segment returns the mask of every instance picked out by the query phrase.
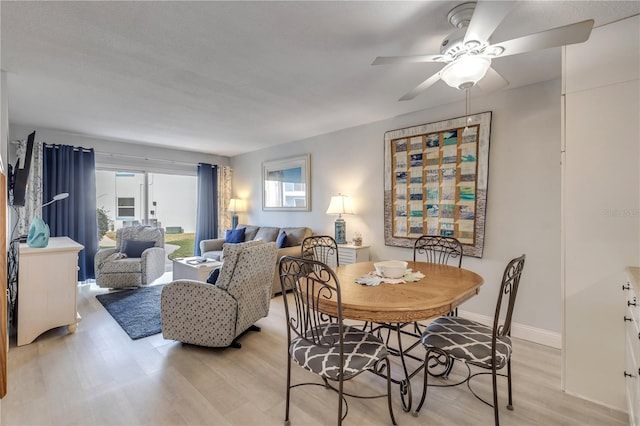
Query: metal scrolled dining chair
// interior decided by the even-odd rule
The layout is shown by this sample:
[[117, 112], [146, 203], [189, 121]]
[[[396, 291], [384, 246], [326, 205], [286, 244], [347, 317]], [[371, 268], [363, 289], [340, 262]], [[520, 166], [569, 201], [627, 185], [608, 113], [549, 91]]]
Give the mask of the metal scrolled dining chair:
[[[423, 394], [413, 416], [417, 416], [425, 401], [428, 386], [439, 387], [450, 387], [466, 383], [471, 393], [484, 403], [494, 408], [495, 426], [499, 425], [499, 417], [497, 387], [497, 375], [507, 376], [508, 403], [507, 408], [513, 411], [511, 363], [512, 346], [510, 336], [512, 315], [526, 256], [523, 255], [510, 261], [504, 271], [492, 326], [486, 326], [475, 321], [455, 316], [441, 316], [429, 324], [421, 337], [421, 341], [426, 350], [424, 368]], [[439, 365], [453, 360], [462, 360], [467, 369], [467, 375], [463, 380], [452, 384], [428, 384], [429, 369], [434, 367], [433, 360]], [[470, 385], [470, 379], [481, 374], [492, 374], [493, 403], [487, 402], [474, 392]], [[492, 371], [471, 373], [470, 365]], [[507, 366], [507, 375], [496, 372]], [[444, 374], [450, 373], [446, 369]]]
[[463, 248], [459, 240], [453, 237], [449, 237], [433, 235], [424, 235], [416, 239], [414, 245], [413, 260], [416, 261], [419, 256], [423, 257], [423, 261], [440, 264], [445, 264], [453, 266], [461, 267]]
[[301, 245], [301, 257], [305, 259], [310, 259], [318, 261], [337, 268], [339, 265], [338, 246], [334, 238], [327, 235], [314, 235], [304, 239]]
[[[414, 262], [420, 257], [422, 261], [439, 264], [461, 267], [463, 252], [463, 247], [459, 240], [454, 237], [441, 236], [435, 235], [424, 235], [416, 239], [414, 244], [413, 257]], [[421, 324], [414, 322], [414, 326], [417, 333], [422, 334]], [[447, 315], [458, 315], [458, 309], [457, 307]], [[449, 371], [453, 367], [451, 362], [447, 368]]]
[[[463, 252], [463, 247], [459, 240], [454, 237], [450, 237], [433, 235], [424, 235], [415, 240], [414, 246], [413, 257], [414, 263], [418, 257], [424, 258], [420, 260], [432, 263], [461, 267]], [[458, 309], [456, 308], [448, 315], [458, 315]], [[415, 323], [416, 330], [420, 330], [420, 324]]]
[[[279, 260], [279, 272], [282, 289], [291, 289], [290, 294], [283, 298], [287, 323], [287, 337], [288, 347], [285, 425], [289, 425], [290, 400], [292, 388], [305, 385], [323, 386], [338, 393], [338, 425], [342, 424], [348, 413], [348, 404], [345, 396], [363, 398], [387, 398], [389, 413], [392, 423], [396, 424], [393, 412], [391, 394], [391, 375], [387, 349], [381, 340], [372, 334], [344, 324], [343, 319], [340, 283], [333, 270], [324, 263], [309, 259], [285, 256]], [[352, 379], [366, 371], [371, 371], [379, 375], [386, 375], [386, 394], [362, 395], [343, 392], [344, 381]], [[307, 370], [320, 376], [324, 383], [291, 383], [291, 369], [292, 361]], [[322, 301], [328, 298], [335, 298], [338, 308], [337, 317], [326, 315], [321, 310]]]

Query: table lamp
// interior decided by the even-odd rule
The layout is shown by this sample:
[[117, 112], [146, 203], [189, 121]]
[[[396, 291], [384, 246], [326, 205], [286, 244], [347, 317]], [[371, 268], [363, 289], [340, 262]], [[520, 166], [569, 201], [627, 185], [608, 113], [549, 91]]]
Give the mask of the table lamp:
[[228, 211], [232, 212], [232, 229], [236, 228], [238, 224], [238, 215], [235, 213], [245, 211], [244, 201], [240, 199], [235, 199], [233, 198], [229, 200]]
[[335, 239], [337, 244], [346, 244], [346, 223], [341, 216], [343, 214], [354, 214], [352, 201], [349, 196], [339, 194], [336, 196], [332, 196], [331, 199], [330, 204], [326, 212], [328, 214], [338, 214], [338, 218], [335, 222]]
[[[47, 247], [50, 236], [50, 230], [47, 224], [36, 214], [32, 220], [27, 238], [27, 246], [35, 248], [42, 248]], [[51, 200], [35, 209], [37, 210], [49, 205], [57, 201], [65, 199], [69, 197], [69, 193], [64, 193], [60, 193], [54, 196], [52, 200]]]

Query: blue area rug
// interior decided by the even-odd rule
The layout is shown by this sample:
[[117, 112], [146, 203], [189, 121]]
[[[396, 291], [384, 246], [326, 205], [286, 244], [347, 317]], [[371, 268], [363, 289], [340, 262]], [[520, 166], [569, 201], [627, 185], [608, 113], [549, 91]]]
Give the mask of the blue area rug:
[[161, 332], [160, 298], [163, 285], [155, 285], [148, 287], [117, 291], [110, 293], [95, 295], [98, 300], [129, 336], [133, 340], [150, 336]]

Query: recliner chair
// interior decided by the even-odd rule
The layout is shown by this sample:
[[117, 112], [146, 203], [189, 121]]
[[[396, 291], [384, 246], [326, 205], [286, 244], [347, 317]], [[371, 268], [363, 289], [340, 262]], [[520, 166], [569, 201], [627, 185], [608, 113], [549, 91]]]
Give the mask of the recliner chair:
[[96, 284], [103, 288], [121, 288], [147, 286], [165, 273], [165, 266], [164, 232], [162, 228], [139, 225], [116, 230], [116, 248], [108, 248], [99, 250], [94, 257]]
[[277, 248], [275, 242], [251, 241], [237, 244], [223, 244], [224, 260], [215, 284], [191, 280], [176, 280], [164, 286], [161, 297], [161, 309], [162, 331], [164, 338], [207, 347], [231, 347], [240, 348], [237, 338], [247, 330], [260, 331], [253, 323], [268, 315], [273, 278], [276, 265]]

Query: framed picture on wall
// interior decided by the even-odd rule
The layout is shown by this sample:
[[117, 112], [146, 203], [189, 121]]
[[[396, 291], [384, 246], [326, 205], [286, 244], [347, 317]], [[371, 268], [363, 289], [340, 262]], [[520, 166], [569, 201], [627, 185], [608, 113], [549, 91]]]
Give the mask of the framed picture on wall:
[[310, 198], [310, 154], [305, 155], [263, 162], [262, 166], [263, 206], [264, 211], [311, 211]]

